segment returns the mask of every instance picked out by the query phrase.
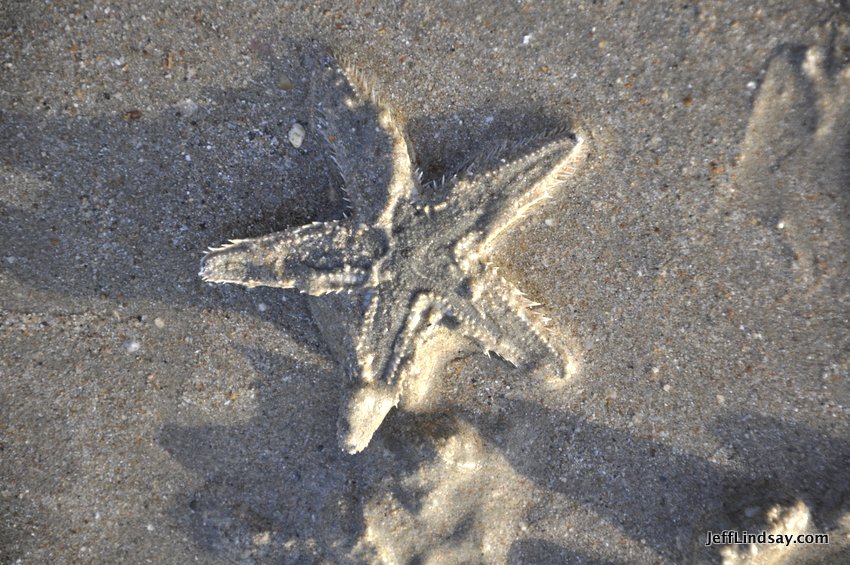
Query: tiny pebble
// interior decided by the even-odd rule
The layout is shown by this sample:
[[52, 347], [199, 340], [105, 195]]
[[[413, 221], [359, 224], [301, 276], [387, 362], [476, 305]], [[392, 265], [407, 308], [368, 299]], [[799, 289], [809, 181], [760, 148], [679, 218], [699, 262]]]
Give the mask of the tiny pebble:
[[717, 402], [721, 404], [725, 403], [725, 398], [723, 395], [718, 394], [716, 397]]
[[548, 227], [554, 227], [557, 223], [555, 219], [553, 218], [547, 218], [544, 220], [544, 224]]
[[138, 351], [141, 347], [140, 343], [136, 340], [125, 340], [123, 344], [125, 350], [129, 353], [133, 353]]
[[670, 392], [670, 391], [672, 388], [673, 387], [669, 384], [665, 384], [663, 387], [663, 390], [666, 392]]
[[264, 312], [267, 310], [267, 306], [265, 303], [261, 302], [257, 305], [257, 307], [260, 312]]
[[186, 98], [177, 105], [182, 115], [187, 117], [192, 115], [198, 110], [199, 106], [191, 98]]
[[154, 319], [154, 324], [156, 327], [162, 329], [165, 325], [165, 321], [161, 318], [158, 317]]
[[296, 122], [291, 128], [288, 133], [288, 138], [293, 147], [298, 148], [302, 145], [306, 133], [304, 128], [301, 124]]

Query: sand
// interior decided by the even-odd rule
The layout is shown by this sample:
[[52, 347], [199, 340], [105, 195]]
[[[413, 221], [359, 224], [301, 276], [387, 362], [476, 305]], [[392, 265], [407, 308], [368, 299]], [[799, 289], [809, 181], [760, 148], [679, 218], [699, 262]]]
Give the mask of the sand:
[[[850, 169], [850, 14], [838, 4], [791, 2], [634, 3], [330, 4], [261, 5], [239, 0], [231, 3], [3, 3], [0, 21], [0, 563], [715, 563], [846, 562], [850, 557]], [[513, 230], [495, 259], [505, 277], [543, 304], [577, 361], [576, 375], [557, 383], [521, 372], [498, 358], [434, 343], [438, 368], [387, 419], [362, 454], [346, 455], [336, 444], [343, 375], [306, 298], [293, 291], [204, 284], [196, 275], [202, 251], [209, 245], [339, 217], [341, 201], [324, 142], [315, 131], [317, 104], [331, 94], [316, 75], [327, 49], [354, 58], [380, 82], [386, 104], [406, 120], [408, 134], [427, 176], [452, 170], [490, 143], [538, 134], [557, 118], [589, 132], [590, 156], [572, 184]], [[707, 532], [829, 533], [829, 545], [705, 545]]]

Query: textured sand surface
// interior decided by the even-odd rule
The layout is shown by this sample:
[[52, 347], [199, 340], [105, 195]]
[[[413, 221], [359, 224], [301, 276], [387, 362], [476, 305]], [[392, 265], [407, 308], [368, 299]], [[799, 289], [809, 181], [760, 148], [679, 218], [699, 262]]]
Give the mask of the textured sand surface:
[[[516, 563], [847, 562], [850, 529], [850, 13], [842, 2], [546, 3], [257, 4], [243, 0], [226, 3], [2, 3], [0, 18], [0, 562], [207, 563]], [[201, 254], [208, 245], [338, 217], [342, 208], [324, 142], [315, 132], [317, 104], [332, 94], [316, 76], [326, 48], [354, 58], [378, 80], [389, 104], [402, 116], [426, 175], [451, 171], [495, 140], [523, 138], [564, 119], [589, 132], [592, 153], [574, 183], [512, 232], [495, 258], [504, 276], [542, 304], [574, 350], [579, 370], [567, 383], [546, 382], [479, 354], [437, 334], [432, 355], [448, 360], [407, 402], [391, 412], [365, 451], [353, 457], [338, 450], [336, 428], [343, 385], [337, 363], [306, 298], [290, 291], [205, 285], [196, 275]], [[830, 546], [704, 547], [706, 530], [830, 533]], [[305, 128], [299, 148], [289, 140], [296, 122]], [[381, 147], [351, 147], [365, 157]]]

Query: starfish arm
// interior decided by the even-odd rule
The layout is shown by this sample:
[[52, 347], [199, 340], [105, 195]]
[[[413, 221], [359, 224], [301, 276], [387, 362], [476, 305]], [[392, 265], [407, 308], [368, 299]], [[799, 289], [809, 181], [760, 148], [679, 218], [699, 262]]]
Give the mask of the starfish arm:
[[394, 291], [390, 288], [382, 288], [372, 298], [365, 314], [361, 333], [356, 345], [356, 354], [359, 371], [359, 381], [343, 413], [340, 424], [340, 438], [345, 450], [354, 454], [365, 448], [389, 411], [398, 404], [402, 391], [406, 367], [424, 333], [436, 322], [435, 317], [441, 317], [443, 309], [439, 300], [430, 293], [421, 293], [406, 297], [404, 291]]
[[523, 218], [536, 206], [553, 195], [555, 190], [575, 173], [576, 168], [586, 155], [587, 149], [586, 140], [580, 135], [565, 135], [563, 138], [545, 145], [536, 151], [517, 161], [500, 169], [494, 176], [498, 178], [494, 186], [502, 187], [506, 181], [508, 187], [529, 186], [517, 181], [520, 177], [532, 181], [532, 188], [522, 193], [513, 193], [509, 190], [507, 204], [492, 218], [487, 239], [484, 244], [484, 249], [489, 250], [494, 242], [506, 231]]
[[374, 261], [386, 251], [386, 244], [384, 231], [363, 225], [354, 225], [333, 221], [313, 224], [252, 239], [236, 240], [217, 248], [211, 248], [202, 261], [199, 275], [208, 282], [239, 284], [248, 287], [264, 286], [296, 289], [315, 296], [363, 287], [368, 281]]
[[471, 282], [472, 300], [449, 304], [452, 312], [460, 321], [463, 333], [481, 343], [486, 350], [495, 352], [515, 366], [546, 366], [554, 370], [557, 376], [563, 376], [570, 364], [569, 357], [561, 348], [553, 332], [547, 325], [549, 320], [534, 310], [539, 305], [530, 300], [518, 289], [499, 275], [495, 267], [487, 266]]
[[427, 292], [411, 293], [384, 284], [371, 299], [366, 311], [360, 335], [356, 346], [360, 377], [365, 382], [374, 382], [389, 386], [395, 386], [404, 367], [415, 348], [415, 342], [421, 332], [434, 321], [431, 314], [442, 315], [441, 302], [433, 295]]
[[[503, 147], [470, 165], [466, 172], [462, 172], [451, 191], [455, 194], [445, 212], [455, 218], [459, 229], [475, 229], [484, 232], [487, 236], [481, 251], [489, 252], [501, 235], [522, 219], [535, 207], [553, 195], [557, 189], [571, 176], [587, 152], [587, 143], [581, 135], [563, 131], [556, 131]], [[515, 155], [534, 147], [538, 147], [517, 160], [507, 160], [508, 156]], [[494, 161], [502, 164], [486, 172], [474, 173], [478, 169], [487, 169]]]
[[329, 149], [327, 157], [329, 177], [334, 186], [340, 190], [345, 215], [361, 223], [373, 224], [383, 208], [382, 204], [386, 198], [386, 188], [392, 176], [392, 163], [384, 157], [392, 150], [390, 135], [374, 125], [379, 121], [377, 108], [351, 87], [351, 82], [335, 63], [323, 70], [334, 80], [326, 87], [327, 92], [315, 112], [316, 130]]
[[391, 144], [391, 152], [392, 173], [387, 189], [387, 199], [381, 215], [376, 222], [380, 225], [387, 226], [391, 225], [393, 216], [398, 205], [417, 201], [419, 197], [419, 175], [415, 172], [413, 163], [415, 159], [414, 151], [403, 129], [399, 126], [401, 122], [383, 102], [380, 94], [366, 74], [348, 59], [337, 56], [337, 59], [349, 84], [362, 100], [370, 100], [378, 112], [378, 123], [389, 136]]

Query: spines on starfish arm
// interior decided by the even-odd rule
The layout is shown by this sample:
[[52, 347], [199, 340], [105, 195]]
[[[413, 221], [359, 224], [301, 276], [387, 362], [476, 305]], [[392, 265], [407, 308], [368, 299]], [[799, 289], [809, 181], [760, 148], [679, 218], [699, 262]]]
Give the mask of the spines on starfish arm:
[[387, 200], [382, 214], [378, 221], [382, 225], [390, 225], [393, 213], [398, 203], [406, 201], [417, 201], [419, 197], [419, 177], [414, 170], [415, 152], [402, 126], [403, 121], [383, 101], [383, 96], [374, 85], [375, 81], [349, 58], [333, 54], [350, 86], [360, 97], [362, 101], [370, 101], [378, 111], [378, 122], [391, 139], [392, 176], [387, 189]]
[[[565, 130], [556, 130], [515, 143], [494, 153], [502, 164], [479, 174], [476, 169], [485, 169], [489, 164], [486, 157], [478, 164], [471, 165], [468, 172], [459, 177], [454, 192], [465, 192], [464, 201], [482, 202], [483, 214], [490, 214], [485, 219], [487, 237], [482, 250], [489, 252], [497, 239], [538, 205], [555, 194], [558, 188], [573, 175], [577, 167], [587, 154], [587, 141], [583, 135]], [[522, 157], [512, 161], [504, 162], [505, 156], [517, 154], [530, 148], [535, 148]], [[487, 211], [488, 204], [492, 206], [492, 213]]]
[[202, 261], [199, 275], [208, 282], [239, 284], [248, 287], [264, 286], [296, 289], [315, 296], [335, 292], [356, 290], [368, 283], [373, 263], [387, 251], [384, 231], [364, 225], [354, 225], [333, 221], [322, 223], [318, 222], [297, 228], [251, 239], [236, 240], [217, 248], [211, 248]]
[[[557, 377], [568, 376], [573, 372], [573, 362], [569, 355], [563, 350], [560, 338], [549, 325], [551, 320], [536, 310], [541, 304], [531, 300], [521, 291], [501, 276], [494, 265], [488, 264], [474, 280], [472, 285], [473, 303], [476, 307], [484, 312], [491, 323], [498, 327], [498, 338], [489, 348], [515, 365], [546, 366], [552, 369]], [[508, 336], [521, 336], [518, 341], [511, 340]]]
[[357, 385], [348, 401], [340, 422], [340, 437], [343, 447], [350, 453], [356, 453], [365, 448], [389, 411], [397, 405], [401, 396], [405, 373], [416, 348], [427, 339], [429, 330], [433, 329], [446, 310], [445, 306], [434, 293], [422, 292], [412, 295], [407, 308], [400, 308], [391, 288], [385, 288], [373, 296], [365, 314], [361, 332], [356, 344], [357, 369], [360, 374], [355, 376]]
[[317, 129], [319, 134], [330, 149], [327, 158], [331, 165], [329, 172], [334, 183], [341, 192], [341, 198], [343, 206], [343, 216], [348, 219], [356, 213], [354, 204], [351, 200], [347, 186], [350, 175], [348, 169], [342, 164], [347, 162], [340, 153], [345, 149], [332, 141], [327, 123], [327, 118], [324, 110], [319, 110], [315, 113], [318, 115], [318, 121]]
[[445, 311], [441, 303], [433, 293], [427, 292], [416, 293], [403, 308], [399, 308], [396, 292], [388, 285], [373, 295], [367, 308], [356, 348], [361, 380], [368, 383], [374, 382], [394, 386], [415, 347], [415, 340], [419, 338], [423, 328], [435, 324]]

